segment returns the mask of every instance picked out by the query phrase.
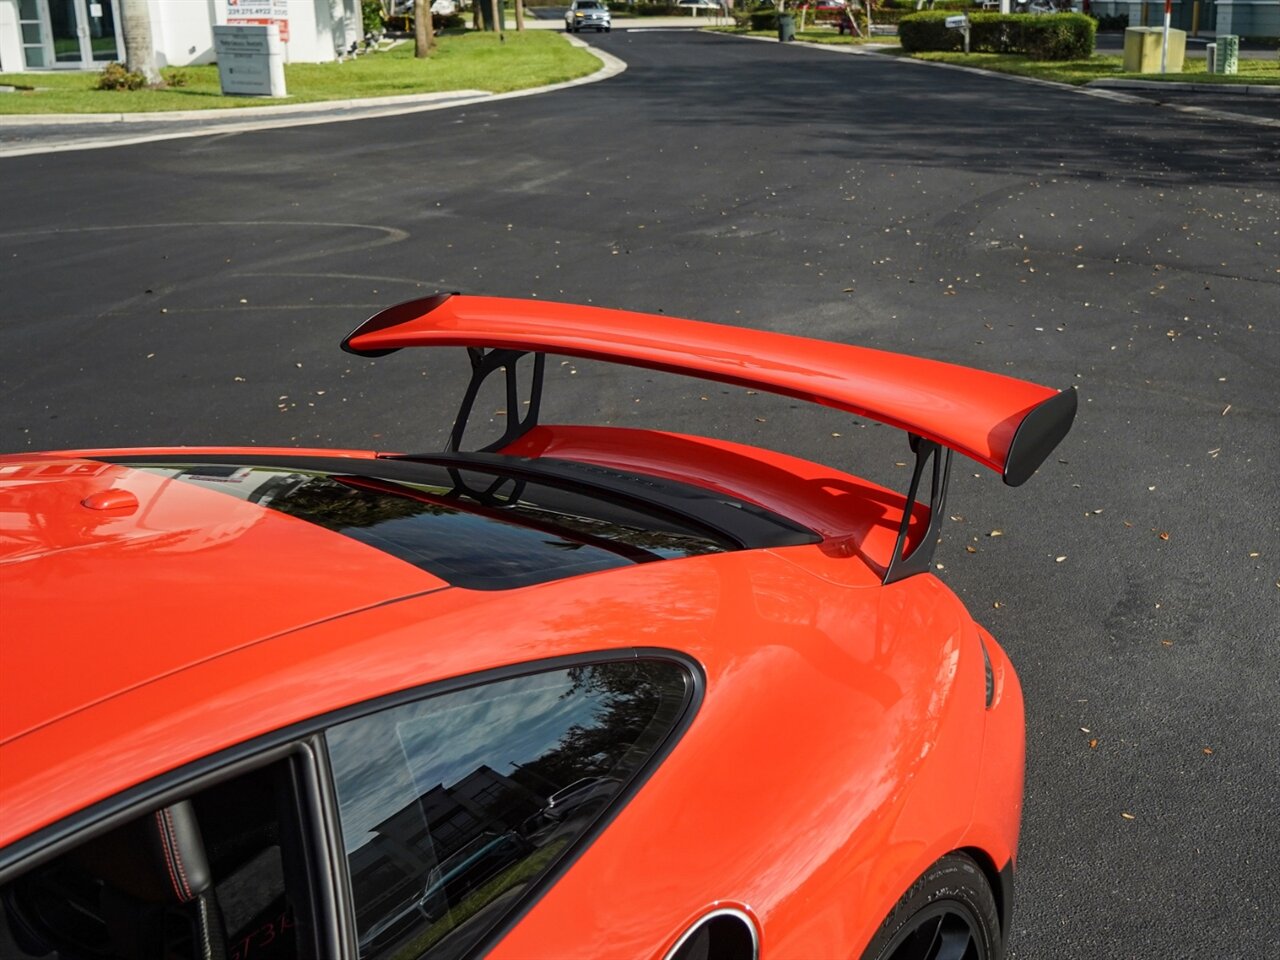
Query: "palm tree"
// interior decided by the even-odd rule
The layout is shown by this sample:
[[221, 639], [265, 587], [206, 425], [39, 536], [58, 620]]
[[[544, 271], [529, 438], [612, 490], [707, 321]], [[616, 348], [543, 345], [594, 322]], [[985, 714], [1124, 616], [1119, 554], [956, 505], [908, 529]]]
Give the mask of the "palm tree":
[[415, 57], [422, 58], [430, 57], [435, 46], [433, 23], [433, 17], [430, 5], [431, 0], [415, 0], [414, 11]]
[[125, 50], [126, 67], [128, 71], [141, 74], [149, 85], [158, 85], [162, 83], [162, 78], [156, 65], [155, 50], [152, 38], [150, 15], [147, 0], [120, 0], [121, 21]]

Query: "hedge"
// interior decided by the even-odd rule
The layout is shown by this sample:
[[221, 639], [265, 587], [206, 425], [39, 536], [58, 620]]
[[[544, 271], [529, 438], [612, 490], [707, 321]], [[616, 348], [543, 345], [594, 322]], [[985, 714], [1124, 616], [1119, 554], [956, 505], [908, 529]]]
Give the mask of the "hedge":
[[[1096, 22], [1088, 16], [1073, 13], [1040, 15], [1024, 14], [975, 13], [970, 15], [970, 52], [1021, 53], [1034, 60], [1073, 60], [1089, 58], [1095, 52]], [[962, 32], [945, 28], [946, 11], [929, 11], [909, 15], [899, 22], [899, 39], [906, 52], [962, 50], [963, 44]]]

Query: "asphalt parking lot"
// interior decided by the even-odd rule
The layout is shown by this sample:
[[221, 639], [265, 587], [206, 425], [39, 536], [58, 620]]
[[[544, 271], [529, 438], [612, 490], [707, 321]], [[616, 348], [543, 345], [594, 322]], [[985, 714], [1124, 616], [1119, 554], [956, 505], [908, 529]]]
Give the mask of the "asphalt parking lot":
[[[952, 71], [681, 31], [615, 33], [590, 40], [629, 64], [612, 80], [543, 95], [396, 117], [0, 159], [0, 287], [4, 292], [0, 449], [12, 451], [101, 445], [243, 443], [422, 449], [440, 445], [465, 366], [457, 356], [356, 360], [336, 344], [365, 315], [435, 289], [560, 299], [737, 323], [937, 357], [1081, 391], [1077, 427], [1038, 476], [1016, 491], [966, 468], [956, 474], [938, 572], [1011, 652], [1029, 705], [1027, 799], [1011, 957], [1040, 958], [1280, 955], [1280, 799], [1280, 518], [1280, 139], [1272, 127]], [[893, 433], [778, 400], [575, 363], [553, 372], [575, 379], [574, 404], [547, 413], [729, 435], [857, 469], [900, 487], [905, 449]]]

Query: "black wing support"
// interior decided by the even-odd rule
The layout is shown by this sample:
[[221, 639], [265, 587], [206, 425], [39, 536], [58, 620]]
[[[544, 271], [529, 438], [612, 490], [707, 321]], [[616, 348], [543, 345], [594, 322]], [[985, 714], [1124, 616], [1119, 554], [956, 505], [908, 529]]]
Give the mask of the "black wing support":
[[[460, 404], [446, 447], [446, 452], [459, 453], [467, 425], [483, 382], [498, 369], [503, 370], [505, 378], [507, 427], [501, 437], [481, 448], [479, 452], [493, 452], [511, 444], [537, 425], [542, 395], [545, 367], [545, 353], [534, 353], [533, 370], [529, 388], [527, 409], [522, 410], [519, 383], [519, 362], [529, 351], [467, 347], [472, 375]], [[382, 350], [356, 350], [349, 343], [354, 334], [393, 327], [434, 310], [458, 293], [441, 293], [395, 305], [380, 312], [360, 325], [342, 341], [341, 349], [358, 356], [373, 358], [389, 355], [400, 348]]]
[[522, 411], [519, 378], [519, 361], [529, 353], [523, 351], [467, 347], [472, 375], [461, 402], [445, 452], [460, 452], [464, 434], [477, 397], [483, 383], [491, 374], [500, 369], [504, 371], [506, 395], [506, 429], [500, 438], [481, 448], [479, 452], [494, 452], [509, 445], [532, 429], [538, 422], [545, 370], [545, 353], [533, 353], [533, 369], [528, 390], [528, 406]]
[[[939, 538], [950, 473], [952, 450], [912, 433], [908, 438], [916, 460], [906, 498], [907, 502], [890, 563], [883, 580], [885, 585], [928, 570]], [[1055, 394], [1027, 412], [1019, 424], [1010, 445], [1002, 478], [1006, 485], [1019, 486], [1032, 475], [1070, 430], [1077, 410], [1078, 400], [1075, 389], [1068, 389]], [[904, 556], [909, 526], [919, 494], [920, 484], [926, 469], [932, 465], [928, 526], [910, 553]]]
[[[940, 535], [942, 515], [949, 481], [952, 451], [933, 441], [911, 434], [909, 440], [916, 457], [915, 465], [906, 498], [907, 502], [891, 560], [882, 582], [886, 585], [928, 570]], [[906, 544], [909, 526], [919, 494], [920, 483], [926, 468], [932, 465], [928, 526], [912, 551], [904, 556], [903, 551]]]

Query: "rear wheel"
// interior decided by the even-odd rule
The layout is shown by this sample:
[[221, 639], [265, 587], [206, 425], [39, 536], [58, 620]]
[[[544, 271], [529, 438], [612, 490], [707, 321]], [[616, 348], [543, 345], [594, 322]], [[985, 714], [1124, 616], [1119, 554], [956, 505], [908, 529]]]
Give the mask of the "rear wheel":
[[965, 854], [950, 854], [938, 861], [904, 894], [863, 954], [863, 960], [999, 960], [1003, 954], [998, 914], [993, 894], [978, 864]]

